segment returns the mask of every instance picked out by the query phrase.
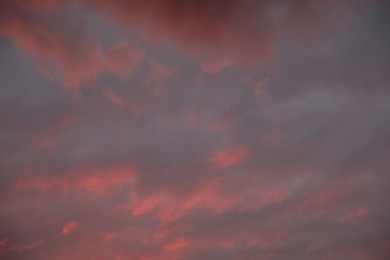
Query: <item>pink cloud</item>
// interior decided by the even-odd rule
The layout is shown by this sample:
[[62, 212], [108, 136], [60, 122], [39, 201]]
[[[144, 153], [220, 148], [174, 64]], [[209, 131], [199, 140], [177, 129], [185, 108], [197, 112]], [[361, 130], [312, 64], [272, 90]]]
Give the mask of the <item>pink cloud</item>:
[[243, 163], [247, 157], [248, 153], [247, 149], [243, 147], [238, 147], [240, 148], [237, 148], [225, 150], [220, 151], [214, 154], [210, 160], [213, 165], [218, 168], [226, 168], [239, 165]]
[[355, 223], [361, 219], [368, 215], [369, 211], [367, 206], [360, 206], [353, 210], [350, 210], [352, 209], [346, 211], [342, 216], [341, 219], [342, 222], [348, 222]]
[[104, 95], [116, 106], [122, 109], [125, 108], [126, 104], [126, 101], [118, 95], [114, 93], [112, 89], [108, 89], [104, 91]]
[[229, 192], [223, 187], [235, 179], [230, 178], [218, 178], [209, 180], [198, 187], [191, 193], [186, 196], [179, 197], [167, 192], [157, 192], [142, 196], [136, 186], [133, 187], [131, 204], [127, 205], [121, 205], [119, 208], [131, 211], [133, 216], [138, 217], [145, 215], [150, 215], [157, 219], [163, 223], [173, 223], [190, 214], [197, 210], [208, 209], [213, 215], [219, 215], [228, 212], [246, 212], [255, 211], [267, 205], [280, 203], [290, 196], [290, 193], [285, 190], [283, 186], [274, 187], [263, 186], [261, 182], [257, 182], [256, 180], [252, 180], [252, 184], [234, 192]]
[[355, 194], [355, 191], [351, 189], [337, 190], [330, 189], [320, 191], [316, 194], [312, 195], [303, 201], [290, 205], [289, 210], [298, 213], [305, 212], [306, 216], [316, 219], [336, 214], [337, 216], [343, 201], [351, 197]]
[[202, 70], [203, 71], [209, 74], [217, 74], [221, 72], [225, 69], [231, 66], [232, 66], [232, 62], [230, 60], [226, 59], [222, 59], [220, 60], [210, 61], [206, 62], [206, 61], [200, 63], [200, 67]]
[[167, 204], [171, 204], [173, 198], [169, 196], [162, 194], [155, 194], [157, 195], [150, 196], [141, 200], [137, 199], [138, 195], [136, 198], [133, 194], [133, 199], [134, 201], [132, 207], [131, 206], [132, 214], [135, 216], [139, 216], [148, 213], [153, 210], [157, 207], [166, 205]]
[[62, 192], [66, 192], [69, 188], [69, 184], [67, 180], [63, 179], [53, 179], [35, 176], [33, 177], [23, 178], [16, 183], [12, 188], [12, 190], [16, 191], [31, 190], [35, 190], [41, 192], [47, 192], [52, 190], [56, 190]]
[[45, 192], [54, 191], [66, 195], [71, 191], [76, 191], [96, 196], [109, 195], [112, 190], [121, 186], [128, 182], [132, 182], [136, 175], [136, 171], [134, 167], [130, 166], [131, 167], [117, 167], [104, 169], [90, 168], [83, 168], [69, 173], [64, 177], [46, 177], [30, 175], [24, 177], [17, 182], [12, 188], [13, 192], [28, 190], [35, 190], [39, 192]]
[[35, 141], [32, 141], [35, 143], [35, 147], [38, 149], [44, 150], [48, 150], [52, 148], [57, 144], [57, 140], [53, 139], [55, 138], [48, 137], [44, 137], [46, 138], [41, 138]]
[[264, 97], [267, 93], [267, 89], [269, 82], [270, 79], [268, 77], [257, 82], [249, 79], [244, 82], [249, 86], [249, 87], [253, 89], [253, 91], [258, 98]]
[[217, 190], [221, 180], [217, 179], [205, 184], [191, 194], [183, 198], [179, 198], [171, 194], [165, 193], [156, 193], [142, 198], [137, 192], [137, 190], [134, 191], [132, 197], [133, 201], [131, 206], [128, 207], [134, 216], [141, 216], [150, 213], [162, 222], [167, 223], [173, 222], [192, 212], [193, 210], [205, 208], [212, 210], [215, 214], [219, 214], [231, 208], [235, 204], [234, 199], [227, 194], [226, 195]]
[[175, 241], [171, 242], [164, 246], [164, 250], [169, 252], [181, 250], [189, 246], [190, 242], [186, 239], [184, 238], [180, 238]]
[[[70, 30], [59, 33], [53, 24], [45, 24], [38, 19], [34, 20], [25, 16], [21, 16], [7, 9], [5, 20], [6, 22], [1, 26], [0, 34], [9, 37], [15, 41], [17, 45], [27, 52], [43, 62], [48, 62], [56, 66], [49, 70], [45, 68], [44, 75], [59, 75], [59, 79], [70, 91], [77, 92], [77, 89], [82, 82], [94, 83], [95, 77], [101, 72], [100, 66], [102, 54], [99, 46], [89, 39], [83, 36], [77, 39], [77, 44], [73, 44], [71, 39], [73, 35], [66, 35], [74, 28], [66, 28]], [[25, 11], [24, 5], [16, 5], [15, 7], [21, 12]], [[42, 67], [38, 67], [41, 72], [43, 72]]]
[[222, 248], [229, 249], [233, 249], [239, 247], [243, 244], [248, 248], [253, 247], [259, 246], [264, 250], [270, 250], [271, 252], [276, 249], [282, 247], [285, 240], [288, 236], [290, 232], [284, 230], [269, 234], [254, 234], [250, 233], [246, 234], [242, 233], [238, 233], [231, 237], [222, 239], [218, 242], [218, 246]]
[[34, 241], [34, 242], [23, 245], [17, 248], [17, 251], [23, 251], [32, 249], [41, 245], [46, 241], [44, 239], [40, 239], [36, 241]]
[[[81, 16], [82, 10], [72, 1], [60, 1], [62, 0], [29, 2], [24, 4], [6, 0], [4, 4], [3, 18], [0, 22], [0, 35], [11, 38], [18, 46], [40, 62], [36, 67], [39, 73], [50, 80], [56, 80], [75, 95], [79, 95], [79, 89], [81, 85], [95, 86], [97, 78], [104, 73], [111, 73], [121, 76], [130, 76], [139, 64], [144, 59], [145, 55], [137, 46], [121, 42], [115, 44], [104, 53], [99, 43], [90, 35], [85, 32], [87, 23]], [[72, 17], [66, 17], [70, 20], [65, 22], [58, 17], [65, 17], [61, 12], [70, 9], [81, 15], [74, 22]], [[51, 23], [47, 22], [49, 16]]]
[[78, 224], [77, 222], [73, 221], [70, 222], [63, 226], [61, 233], [61, 236], [68, 236], [70, 234], [77, 228]]
[[104, 59], [104, 66], [110, 71], [114, 74], [120, 76], [124, 77], [133, 74], [137, 67], [139, 63], [145, 59], [145, 53], [141, 49], [134, 45], [129, 44], [124, 42], [120, 42], [115, 44], [108, 50]]
[[323, 205], [329, 203], [336, 202], [351, 195], [353, 192], [353, 190], [343, 190], [337, 191], [323, 190], [325, 191], [320, 191], [320, 192], [302, 202], [295, 205], [294, 207], [299, 208], [304, 208]]

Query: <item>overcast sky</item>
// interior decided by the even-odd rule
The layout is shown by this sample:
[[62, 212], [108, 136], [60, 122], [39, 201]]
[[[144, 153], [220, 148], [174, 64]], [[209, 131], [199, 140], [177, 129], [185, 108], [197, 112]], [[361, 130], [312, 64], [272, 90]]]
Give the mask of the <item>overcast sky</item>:
[[388, 1], [366, 0], [4, 0], [0, 0], [0, 259], [57, 260], [63, 259], [98, 260], [191, 260], [302, 259], [385, 260], [390, 258], [390, 6]]

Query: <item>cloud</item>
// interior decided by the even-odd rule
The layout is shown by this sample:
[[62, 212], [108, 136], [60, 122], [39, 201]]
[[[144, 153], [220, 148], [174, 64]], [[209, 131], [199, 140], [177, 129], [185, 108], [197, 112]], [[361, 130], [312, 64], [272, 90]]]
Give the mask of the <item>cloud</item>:
[[115, 44], [105, 53], [92, 34], [88, 33], [88, 22], [83, 17], [83, 9], [73, 1], [40, 1], [34, 2], [30, 1], [26, 4], [6, 0], [2, 2], [2, 17], [0, 21], [0, 35], [8, 37], [14, 41], [19, 47], [28, 53], [38, 61], [37, 69], [42, 75], [50, 80], [54, 79], [75, 95], [79, 95], [79, 89], [81, 85], [95, 86], [97, 78], [102, 74], [109, 73], [122, 76], [129, 75], [134, 71], [138, 64], [144, 57], [143, 52], [138, 48], [127, 43], [119, 42]]
[[[87, 82], [92, 83], [96, 75], [100, 72], [101, 52], [100, 47], [95, 43], [84, 33], [83, 29], [85, 22], [81, 17], [72, 17], [71, 12], [73, 7], [64, 6], [64, 2], [59, 6], [60, 2], [46, 1], [36, 5], [31, 3], [26, 5], [10, 1], [3, 1], [4, 9], [4, 14], [1, 20], [0, 35], [9, 37], [14, 40], [17, 45], [37, 59], [56, 67], [50, 67], [51, 72], [46, 72], [53, 74], [58, 75], [60, 81], [71, 91], [76, 91], [79, 86], [82, 82]], [[62, 16], [63, 20], [57, 19]]]
[[104, 169], [88, 168], [80, 169], [68, 173], [65, 178], [53, 178], [30, 175], [22, 178], [13, 186], [12, 190], [17, 191], [23, 191], [34, 190], [42, 193], [55, 191], [66, 196], [70, 192], [80, 192], [98, 196], [109, 195], [111, 190], [124, 185], [127, 182], [131, 182], [135, 176], [136, 170], [132, 167], [126, 167], [122, 168], [114, 167], [115, 168]]
[[[345, 19], [344, 1], [233, 1], [156, 1], [66, 1], [37, 1], [2, 1], [1, 31], [9, 33], [10, 39], [0, 39], [0, 232], [0, 257], [14, 259], [229, 259], [385, 259], [389, 255], [388, 156], [390, 97], [388, 89], [388, 51], [386, 34], [387, 8], [368, 9], [363, 2], [353, 8], [355, 16], [341, 33], [330, 32], [333, 16]], [[279, 69], [270, 73], [260, 66], [237, 67], [236, 60], [267, 61], [277, 55]], [[70, 99], [69, 94], [55, 85], [74, 82], [73, 91], [79, 92], [80, 99]], [[297, 46], [297, 42], [311, 41], [312, 37], [316, 42], [310, 49]], [[95, 88], [79, 88], [95, 81]], [[29, 54], [19, 51], [15, 44], [19, 44]]]
[[238, 165], [243, 163], [248, 153], [248, 149], [239, 147], [231, 150], [226, 150], [218, 152], [212, 156], [211, 161], [214, 165], [215, 167], [220, 168], [224, 168]]
[[355, 223], [369, 214], [369, 210], [367, 206], [361, 206], [354, 210], [349, 209], [351, 210], [346, 211], [344, 215], [342, 216], [341, 221], [348, 221], [354, 223]]
[[[194, 56], [199, 56], [202, 70], [214, 74], [231, 65], [232, 61], [225, 58], [214, 59], [215, 63], [206, 57], [213, 53], [243, 62], [259, 63], [266, 62], [275, 63], [275, 52], [280, 42], [288, 36], [298, 41], [303, 41], [316, 35], [320, 35], [323, 30], [329, 26], [336, 28], [338, 15], [348, 2], [352, 0], [318, 2], [298, 0], [294, 1], [256, 1], [250, 0], [240, 1], [236, 0], [222, 1], [218, 0], [204, 1], [151, 0], [147, 1], [108, 1], [86, 0], [81, 2], [56, 0], [50, 1], [30, 1], [24, 4], [8, 0], [2, 0], [2, 18], [0, 22], [0, 34], [10, 38], [19, 46], [38, 60], [37, 70], [50, 80], [55, 79], [75, 95], [79, 95], [79, 89], [81, 85], [95, 86], [97, 78], [103, 74], [110, 73], [123, 77], [131, 75], [145, 56], [144, 52], [137, 47], [122, 41], [113, 44], [109, 50], [103, 51], [101, 44], [97, 42], [97, 36], [89, 33], [89, 21], [84, 18], [86, 10], [90, 9], [117, 22], [124, 28], [131, 28], [141, 34], [145, 31], [149, 38], [154, 38], [159, 42], [167, 39]], [[148, 82], [154, 85], [158, 83]]]
[[132, 75], [136, 69], [138, 65], [145, 57], [144, 52], [140, 49], [137, 46], [122, 42], [119, 42], [115, 44], [107, 51], [106, 56], [103, 62], [103, 66], [107, 67], [106, 69], [116, 75], [124, 77], [127, 76]]
[[232, 62], [226, 59], [222, 59], [222, 60], [211, 61], [207, 62], [202, 62], [200, 63], [200, 67], [202, 70], [203, 71], [210, 74], [217, 74], [224, 70], [226, 68], [230, 67], [232, 64]]
[[54, 139], [49, 137], [47, 138], [43, 138], [39, 140], [35, 141], [35, 146], [36, 144], [37, 149], [50, 149], [54, 147], [56, 145], [57, 141]]
[[182, 249], [186, 247], [190, 244], [190, 242], [183, 238], [179, 238], [179, 239], [173, 242], [169, 243], [165, 246], [164, 245], [164, 250], [169, 252], [174, 251], [176, 251]]
[[[3, 0], [0, 34], [10, 38], [19, 46], [40, 61], [37, 67], [44, 77], [56, 80], [77, 96], [81, 85], [95, 86], [97, 78], [103, 74], [110, 73], [123, 77], [132, 75], [141, 61], [145, 58], [144, 50], [123, 40], [116, 42], [107, 50], [103, 50], [97, 36], [89, 32], [90, 21], [84, 18], [87, 10], [94, 10], [101, 16], [117, 22], [125, 29], [135, 30], [145, 40], [151, 37], [153, 44], [170, 41], [200, 60], [200, 67], [209, 73], [214, 74], [231, 65], [234, 61], [276, 64], [276, 50], [287, 37], [299, 42], [309, 41], [329, 29], [341, 28], [340, 24], [345, 23], [340, 17], [348, 11], [349, 4], [355, 0], [331, 1], [324, 2], [299, 0], [291, 1], [256, 1], [250, 0], [240, 1], [236, 0], [222, 1], [218, 0], [204, 1], [151, 0], [147, 1], [101, 1], [97, 0], [71, 1], [54, 0], [50, 1], [29, 1], [23, 4], [8, 0]], [[254, 89], [258, 95], [262, 95], [264, 89], [259, 85]]]
[[70, 222], [63, 226], [61, 233], [62, 236], [66, 236], [73, 232], [77, 227], [78, 226], [77, 222], [71, 221], [73, 222]]
[[126, 102], [119, 96], [112, 91], [112, 89], [109, 89], [104, 91], [104, 95], [116, 106], [123, 109], [126, 105]]
[[329, 25], [335, 26], [337, 15], [348, 1], [328, 1], [324, 2], [295, 0], [296, 1], [276, 1], [230, 0], [226, 1], [216, 0], [187, 1], [173, 0], [166, 1], [160, 0], [139, 1], [135, 0], [129, 1], [109, 1], [87, 0], [85, 2], [110, 18], [118, 22], [124, 27], [128, 27], [146, 31], [151, 38], [173, 40], [184, 49], [200, 52], [225, 54], [242, 60], [255, 62], [274, 59], [276, 49], [279, 42], [285, 37], [291, 37], [301, 41], [319, 34]]

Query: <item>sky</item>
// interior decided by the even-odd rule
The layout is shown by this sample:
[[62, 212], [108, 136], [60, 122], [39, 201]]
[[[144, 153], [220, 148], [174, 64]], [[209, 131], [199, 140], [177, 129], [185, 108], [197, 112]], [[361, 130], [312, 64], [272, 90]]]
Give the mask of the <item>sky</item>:
[[95, 260], [223, 260], [300, 259], [385, 260], [390, 258], [390, 51], [390, 5], [388, 1], [369, 0], [16, 0], [0, 0], [0, 259], [57, 260], [66, 259]]

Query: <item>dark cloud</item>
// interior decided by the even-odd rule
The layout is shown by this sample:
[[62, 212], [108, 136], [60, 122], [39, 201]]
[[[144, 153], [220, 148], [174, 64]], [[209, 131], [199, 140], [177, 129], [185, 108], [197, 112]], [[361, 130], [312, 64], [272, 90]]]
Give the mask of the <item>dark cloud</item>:
[[88, 0], [85, 2], [95, 7], [98, 11], [106, 14], [126, 28], [144, 31], [151, 37], [159, 40], [166, 39], [176, 41], [181, 48], [194, 51], [201, 55], [202, 51], [209, 55], [222, 54], [244, 61], [256, 62], [260, 60], [273, 61], [276, 49], [280, 41], [286, 37], [291, 37], [299, 42], [318, 36], [322, 31], [330, 26], [333, 30], [338, 28], [344, 19], [338, 19], [343, 13], [343, 9], [349, 1], [328, 1], [324, 2], [303, 0], [285, 1], [270, 1], [266, 0], [258, 1], [249, 0], [241, 1], [230, 0], [226, 1], [215, 0], [209, 1], [204, 0], [198, 1], [155, 0], [145, 1], [110, 1]]

